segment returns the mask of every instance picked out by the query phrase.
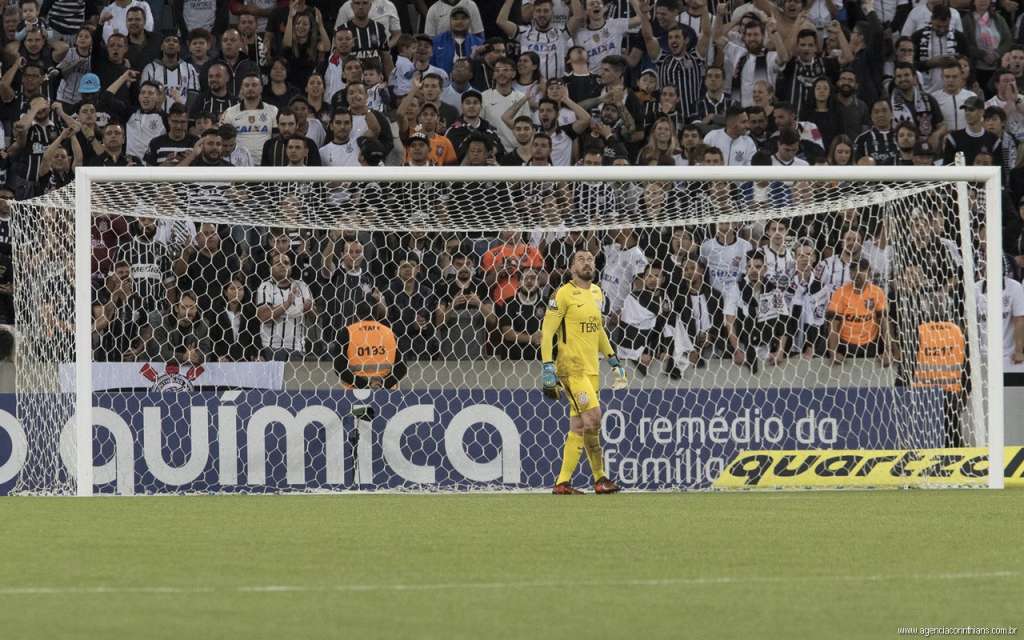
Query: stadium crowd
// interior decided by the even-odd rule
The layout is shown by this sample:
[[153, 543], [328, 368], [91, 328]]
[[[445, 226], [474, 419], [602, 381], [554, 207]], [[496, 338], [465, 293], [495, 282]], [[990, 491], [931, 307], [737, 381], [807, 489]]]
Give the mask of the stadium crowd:
[[[0, 132], [0, 322], [13, 323], [10, 204], [68, 185], [78, 166], [258, 166], [461, 165], [925, 165], [949, 163], [961, 152], [969, 165], [1001, 165], [1004, 178], [1004, 247], [1008, 274], [1024, 266], [1019, 203], [1024, 195], [1024, 96], [1024, 16], [1016, 0], [799, 0], [710, 3], [699, 0], [367, 0], [44, 0], [12, 0], [3, 8]], [[436, 234], [265, 229], [108, 215], [96, 217], [93, 228], [95, 357], [104, 361], [163, 359], [181, 361], [330, 358], [331, 332], [349, 321], [360, 302], [369, 302], [394, 328], [406, 358], [537, 358], [544, 304], [578, 248], [595, 253], [617, 347], [643, 371], [660, 360], [673, 378], [714, 352], [754, 369], [795, 356], [877, 356], [883, 363], [898, 353], [898, 318], [884, 310], [920, 290], [952, 291], [959, 265], [954, 221], [916, 212], [902, 229], [920, 249], [893, 273], [886, 225], [862, 210], [743, 226], [728, 224], [556, 234]], [[560, 196], [579, 224], [618, 196], [608, 185], [582, 185]], [[730, 187], [734, 201], [784, 203], [790, 188], [781, 184]], [[284, 193], [269, 206], [283, 212], [311, 204], [303, 194]], [[1024, 361], [1024, 344], [1010, 336], [1007, 355]], [[664, 200], [695, 196], [680, 184]], [[434, 199], [440, 194], [410, 192], [401, 207], [413, 198]], [[1024, 292], [1011, 315], [1024, 319]]]

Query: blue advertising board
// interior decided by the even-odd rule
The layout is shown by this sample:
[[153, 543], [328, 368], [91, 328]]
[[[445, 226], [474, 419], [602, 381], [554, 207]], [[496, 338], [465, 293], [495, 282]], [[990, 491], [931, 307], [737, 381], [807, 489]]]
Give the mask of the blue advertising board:
[[[567, 426], [565, 405], [545, 399], [538, 390], [463, 390], [377, 391], [359, 398], [347, 391], [287, 392], [271, 391], [95, 393], [94, 472], [97, 492], [134, 494], [175, 492], [421, 489], [549, 488], [559, 465]], [[941, 446], [941, 410], [930, 392], [885, 388], [836, 388], [828, 389], [683, 389], [604, 391], [602, 430], [607, 471], [625, 487], [644, 489], [707, 489], [736, 452], [751, 449], [797, 449], [925, 447]], [[14, 395], [0, 395], [0, 496], [10, 491], [19, 473], [32, 471], [33, 455], [25, 456], [25, 442], [38, 441], [17, 422]], [[371, 420], [357, 420], [352, 413], [356, 406], [371, 406], [375, 415]], [[589, 483], [585, 461], [575, 481]]]

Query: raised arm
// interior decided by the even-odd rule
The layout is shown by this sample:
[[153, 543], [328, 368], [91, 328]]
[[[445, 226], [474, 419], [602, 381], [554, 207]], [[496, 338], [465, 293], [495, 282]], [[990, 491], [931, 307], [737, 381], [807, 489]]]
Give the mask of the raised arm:
[[589, 128], [591, 120], [591, 116], [589, 112], [571, 99], [567, 91], [563, 87], [562, 104], [569, 108], [576, 114], [577, 118], [572, 125], [574, 132], [578, 134], [582, 134]]
[[529, 99], [528, 95], [524, 95], [509, 107], [501, 116], [502, 122], [510, 129], [514, 128], [514, 121], [518, 112]]
[[566, 28], [570, 35], [575, 38], [576, 34], [586, 22], [586, 16], [580, 0], [570, 0], [571, 12], [566, 24]]
[[514, 38], [518, 32], [518, 26], [509, 19], [509, 17], [514, 0], [505, 0], [500, 9], [496, 19], [496, 24], [508, 38]]

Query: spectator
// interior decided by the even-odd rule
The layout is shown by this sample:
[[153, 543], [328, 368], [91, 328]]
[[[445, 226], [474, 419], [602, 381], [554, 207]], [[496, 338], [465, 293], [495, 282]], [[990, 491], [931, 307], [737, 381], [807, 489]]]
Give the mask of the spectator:
[[137, 0], [131, 0], [132, 5], [128, 8], [125, 19], [127, 27], [125, 33], [128, 46], [127, 57], [132, 69], [143, 69], [151, 62], [161, 56], [161, 39], [152, 32], [152, 18], [148, 3]]
[[28, 109], [15, 125], [14, 143], [6, 150], [15, 167], [15, 174], [28, 185], [26, 195], [34, 191], [34, 184], [39, 178], [39, 170], [44, 151], [60, 134], [50, 117], [50, 103], [45, 97], [32, 98]]
[[579, 46], [572, 46], [568, 52], [568, 60], [566, 74], [563, 80], [570, 95], [575, 101], [580, 102], [593, 99], [600, 95], [602, 88], [602, 83], [599, 75], [591, 71], [588, 63], [586, 49]]
[[[707, 70], [706, 63], [701, 55], [689, 53], [692, 43], [687, 40], [686, 30], [680, 25], [673, 25], [666, 31], [667, 49], [661, 47], [649, 31], [645, 32], [649, 54], [654, 57], [658, 76], [658, 85], [663, 88], [673, 87], [680, 102], [680, 109], [687, 122], [698, 116], [696, 110], [698, 101], [702, 98], [705, 89], [704, 80]], [[705, 28], [705, 36], [695, 44], [698, 52], [706, 51], [710, 30]]]
[[798, 134], [798, 145], [797, 152], [801, 159], [810, 164], [817, 164], [820, 157], [824, 152], [822, 145], [822, 137], [820, 133], [812, 122], [799, 122], [796, 117], [797, 113], [794, 106], [788, 103], [778, 103], [773, 110], [773, 118], [775, 126], [775, 131], [769, 138], [769, 150], [774, 150], [778, 143], [778, 137], [780, 132], [787, 129], [791, 129]]
[[732, 351], [734, 364], [747, 366], [753, 375], [759, 373], [762, 359], [772, 363], [772, 356], [785, 348], [786, 331], [790, 323], [789, 310], [784, 307], [784, 294], [778, 290], [777, 284], [764, 278], [765, 263], [763, 253], [755, 251], [748, 258], [744, 275], [731, 295], [725, 298], [723, 314], [728, 319], [734, 319], [726, 324], [728, 343]]
[[231, 162], [225, 159], [225, 154], [222, 130], [212, 128], [204, 131], [202, 137], [198, 143], [184, 155], [179, 163], [180, 166], [210, 167], [221, 167], [232, 166]]
[[210, 323], [210, 337], [213, 353], [219, 362], [234, 362], [255, 361], [259, 356], [260, 326], [248, 295], [244, 275], [236, 272], [224, 286], [222, 293], [215, 304], [213, 319]]
[[359, 148], [352, 136], [352, 115], [345, 109], [341, 109], [334, 112], [331, 123], [331, 131], [332, 137], [329, 143], [320, 148], [321, 165], [326, 166], [358, 166]]
[[967, 53], [974, 62], [978, 82], [983, 87], [988, 87], [994, 71], [998, 68], [1002, 55], [1008, 52], [1014, 41], [1007, 22], [990, 0], [973, 0], [973, 11], [965, 11], [962, 16], [963, 20], [963, 32], [968, 46], [957, 53]]
[[369, 17], [370, 0], [349, 0], [351, 4], [352, 17], [345, 26], [352, 32], [354, 44], [353, 53], [360, 59], [378, 58], [386, 76], [390, 76], [394, 66], [390, 52], [390, 39], [386, 28]]
[[325, 86], [323, 76], [318, 72], [312, 72], [306, 82], [304, 98], [308, 109], [309, 115], [319, 124], [324, 135], [326, 138], [326, 131], [325, 127], [329, 124], [330, 108], [330, 104], [325, 98]]
[[757, 151], [755, 143], [747, 134], [748, 118], [746, 113], [742, 108], [734, 106], [726, 112], [726, 126], [722, 129], [713, 130], [704, 136], [704, 144], [714, 146], [721, 151], [728, 165], [749, 165], [753, 156]]
[[946, 128], [941, 109], [935, 98], [917, 86], [917, 73], [909, 63], [896, 63], [894, 70], [893, 91], [889, 101], [892, 112], [894, 125], [904, 122], [912, 123], [920, 135], [933, 145], [945, 136]]
[[[732, 80], [730, 97], [745, 107], [753, 105], [752, 87], [756, 80], [766, 80], [771, 87], [775, 85], [777, 76], [784, 63], [788, 58], [788, 49], [775, 27], [775, 21], [771, 20], [766, 24], [756, 21], [748, 22], [743, 28], [743, 45], [730, 41], [727, 37], [724, 23], [719, 25], [715, 37], [715, 43], [724, 53], [724, 67]], [[765, 39], [773, 42], [774, 50], [768, 51], [765, 46]]]
[[118, 123], [112, 122], [103, 129], [102, 136], [102, 149], [98, 154], [94, 155], [89, 163], [90, 166], [128, 166], [130, 162], [124, 152], [125, 137], [123, 127]]
[[260, 91], [262, 91], [262, 80], [260, 76], [260, 68], [258, 62], [250, 59], [244, 54], [242, 37], [237, 29], [229, 28], [221, 36], [221, 44], [219, 61], [224, 63], [228, 67], [230, 81], [229, 94], [243, 99], [244, 90], [242, 86], [247, 78], [254, 75], [260, 79]]
[[261, 99], [262, 83], [259, 74], [251, 74], [241, 81], [240, 103], [227, 109], [222, 115], [222, 122], [233, 125], [237, 132], [239, 145], [246, 150], [252, 158], [262, 158], [264, 145], [270, 140], [273, 125], [277, 120], [278, 109], [272, 105], [264, 103]]
[[314, 302], [308, 285], [300, 280], [294, 280], [291, 276], [292, 261], [288, 255], [283, 253], [273, 256], [270, 267], [270, 278], [260, 284], [256, 295], [257, 317], [261, 324], [261, 342], [263, 349], [262, 357], [269, 361], [303, 360], [306, 350], [307, 319], [315, 316]]
[[83, 27], [76, 35], [73, 40], [73, 46], [69, 48], [56, 68], [60, 72], [61, 79], [56, 92], [56, 100], [68, 105], [78, 104], [82, 98], [79, 88], [82, 78], [92, 70], [93, 39], [91, 30]]
[[125, 127], [126, 141], [126, 154], [135, 162], [140, 164], [147, 155], [152, 141], [166, 132], [162, 109], [164, 102], [163, 93], [159, 84], [153, 81], [143, 81], [140, 86], [138, 101], [138, 107], [128, 119]]
[[796, 324], [798, 332], [795, 336], [802, 338], [802, 355], [806, 359], [824, 355], [827, 347], [827, 333], [825, 329], [826, 311], [832, 291], [823, 285], [816, 275], [817, 252], [811, 244], [800, 244], [795, 250], [794, 261], [792, 317]]
[[322, 57], [331, 47], [331, 40], [327, 34], [319, 7], [299, 12], [294, 4], [290, 9], [281, 44], [281, 51], [287, 62], [288, 75], [296, 86], [304, 87], [310, 74], [315, 71]]
[[128, 14], [132, 8], [137, 7], [143, 11], [143, 24], [146, 32], [154, 31], [154, 19], [148, 2], [137, 0], [116, 0], [109, 4], [101, 11], [99, 21], [103, 25], [102, 36], [105, 43], [113, 33], [128, 34]]
[[899, 150], [895, 134], [892, 130], [892, 114], [888, 102], [884, 100], [877, 100], [872, 107], [871, 114], [872, 128], [858, 136], [854, 143], [855, 156], [858, 160], [865, 157], [871, 157], [877, 165], [894, 165], [899, 154]]
[[[206, 89], [205, 79], [208, 67], [213, 61], [210, 55], [214, 40], [210, 30], [203, 28], [195, 28], [181, 35], [186, 41], [188, 52], [184, 57], [196, 70], [198, 74], [201, 88]], [[219, 34], [224, 29], [216, 29]]]
[[468, 59], [463, 58], [453, 62], [450, 72], [451, 74], [450, 83], [446, 86], [442, 92], [441, 97], [442, 102], [452, 107], [460, 116], [462, 109], [462, 95], [472, 88], [471, 82], [472, 78], [472, 64]]
[[497, 26], [511, 40], [518, 42], [520, 52], [530, 52], [537, 56], [537, 71], [541, 79], [561, 78], [565, 74], [566, 55], [573, 41], [563, 26], [552, 23], [553, 13], [553, 1], [543, 0], [531, 3], [532, 13], [529, 25], [519, 25], [509, 19], [513, 4], [512, 0], [505, 0], [497, 17]]
[[684, 370], [689, 367], [704, 368], [706, 364], [703, 355], [704, 349], [715, 342], [718, 328], [713, 319], [721, 317], [721, 300], [717, 292], [704, 281], [705, 265], [691, 256], [676, 262], [670, 281], [669, 299], [673, 305], [668, 329], [672, 339], [672, 349], [668, 370], [670, 380], [680, 380]]
[[299, 93], [298, 89], [288, 81], [288, 61], [282, 57], [277, 57], [271, 62], [268, 76], [269, 82], [264, 86], [262, 95], [265, 102], [279, 109], [287, 107], [291, 99]]
[[[819, 50], [817, 32], [812, 29], [800, 29], [794, 37], [795, 51], [786, 50], [793, 57], [779, 60], [783, 66], [779, 74], [776, 94], [780, 100], [792, 104], [796, 113], [802, 113], [815, 104], [816, 97], [814, 93], [818, 79], [832, 81], [838, 77], [839, 63], [836, 59], [822, 56]], [[849, 48], [839, 23], [832, 21], [828, 28], [828, 33], [839, 40], [841, 49]]]
[[388, 321], [396, 335], [399, 351], [406, 355], [407, 359], [432, 360], [437, 353], [434, 318], [437, 302], [429, 285], [423, 282], [423, 275], [421, 265], [414, 256], [407, 256], [398, 263], [397, 278], [385, 296], [389, 314]]
[[962, 112], [962, 107], [969, 98], [977, 97], [975, 93], [964, 88], [965, 77], [961, 68], [955, 61], [949, 60], [944, 63], [941, 70], [943, 86], [942, 90], [932, 93], [936, 100], [942, 113], [942, 117], [949, 133], [963, 128], [966, 124]]
[[230, 72], [226, 64], [222, 62], [214, 62], [208, 65], [206, 73], [206, 88], [196, 96], [190, 109], [190, 116], [193, 120], [200, 114], [210, 114], [219, 119], [225, 111], [238, 103], [238, 99], [229, 92], [229, 82]]
[[957, 153], [964, 153], [966, 164], [973, 165], [978, 154], [984, 152], [990, 154], [1000, 162], [1003, 160], [1002, 153], [1001, 140], [984, 128], [984, 101], [973, 95], [962, 104], [964, 128], [954, 130], [946, 136], [943, 158], [945, 164], [953, 164]]
[[376, 285], [374, 277], [369, 271], [364, 251], [363, 243], [353, 238], [348, 240], [340, 239], [325, 243], [320, 260], [321, 268], [318, 280], [322, 283], [328, 318], [346, 323], [352, 321], [357, 303], [364, 302], [374, 305], [378, 314], [386, 317], [387, 311], [383, 297]]
[[158, 83], [165, 95], [164, 110], [169, 110], [172, 104], [179, 103], [184, 105], [190, 92], [200, 92], [200, 80], [198, 71], [193, 65], [180, 59], [180, 41], [177, 35], [171, 34], [164, 36], [161, 46], [161, 58], [150, 62], [143, 70], [141, 78], [143, 82], [152, 81]]
[[[143, 333], [151, 332], [143, 305], [134, 288], [130, 265], [126, 262], [118, 262], [104, 279], [104, 286], [97, 291], [92, 307], [93, 323], [93, 353], [96, 360], [102, 362], [134, 361], [142, 351]], [[13, 324], [13, 305], [10, 305], [11, 320]]]
[[527, 269], [522, 272], [522, 280], [515, 296], [502, 305], [496, 306], [495, 313], [498, 317], [498, 328], [501, 341], [496, 350], [495, 356], [503, 359], [516, 360], [536, 360], [539, 356], [540, 334], [540, 325], [547, 305], [541, 294], [540, 279], [538, 272], [533, 269]]
[[612, 325], [616, 324], [626, 298], [633, 289], [636, 278], [643, 274], [648, 262], [643, 250], [639, 245], [637, 236], [632, 228], [621, 228], [609, 233], [609, 243], [603, 246], [601, 252], [605, 260], [600, 272], [600, 285], [608, 302], [608, 316]]
[[412, 56], [414, 75], [422, 79], [430, 75], [437, 75], [441, 80], [442, 85], [448, 82], [448, 73], [439, 67], [432, 65], [430, 61], [432, 56], [433, 46], [433, 41], [431, 36], [424, 34], [418, 34], [415, 38], [415, 46], [412, 50]]
[[861, 258], [850, 264], [851, 281], [843, 285], [832, 294], [827, 310], [827, 319], [829, 323], [828, 349], [827, 356], [832, 364], [841, 364], [846, 357], [865, 358], [879, 357], [879, 363], [883, 366], [888, 366], [890, 357], [886, 350], [889, 330], [886, 315], [887, 304], [885, 295], [879, 287], [870, 282], [868, 260]]
[[455, 254], [444, 274], [439, 290], [435, 321], [439, 329], [439, 352], [458, 359], [478, 359], [482, 354], [483, 335], [485, 324], [493, 315], [493, 306], [488, 300], [487, 287], [477, 275], [475, 266], [466, 254]]
[[387, 154], [393, 147], [393, 140], [391, 130], [391, 122], [383, 113], [370, 109], [367, 102], [367, 93], [365, 85], [360, 82], [351, 82], [346, 87], [345, 92], [349, 110], [352, 116], [353, 126], [352, 135], [357, 139], [364, 137], [372, 138], [381, 143]]
[[837, 109], [845, 128], [843, 133], [853, 141], [862, 133], [869, 118], [869, 109], [866, 103], [858, 96], [859, 82], [855, 73], [848, 69], [840, 72], [837, 82], [837, 93], [836, 97]]
[[277, 112], [277, 127], [278, 135], [264, 143], [262, 151], [260, 165], [265, 166], [287, 166], [291, 163], [285, 151], [294, 137], [306, 147], [304, 166], [321, 166], [319, 150], [314, 142], [304, 136], [298, 136], [296, 132], [296, 117], [290, 110], [285, 108]]
[[430, 37], [434, 37], [450, 29], [451, 14], [457, 6], [469, 13], [470, 23], [470, 33], [481, 35], [485, 32], [479, 8], [473, 0], [457, 0], [453, 2], [436, 2], [430, 6], [426, 14], [423, 32]]
[[800, 114], [800, 119], [813, 124], [821, 134], [820, 144], [823, 149], [829, 149], [834, 138], [845, 131], [845, 125], [842, 121], [840, 111], [837, 106], [833, 85], [828, 78], [822, 77], [812, 82], [811, 98], [805, 102], [804, 109]]
[[469, 89], [462, 94], [462, 115], [446, 130], [445, 135], [452, 143], [460, 162], [465, 158], [467, 150], [467, 141], [472, 136], [481, 136], [488, 141], [492, 149], [500, 149], [499, 132], [489, 121], [481, 117], [482, 107], [482, 95], [474, 89]]
[[[396, 4], [388, 0], [372, 0], [368, 13], [369, 17], [383, 26], [389, 35], [388, 47], [393, 47], [403, 30], [408, 33], [408, 29], [403, 29], [403, 24], [408, 23], [408, 17], [403, 21]], [[335, 23], [335, 29], [340, 28], [353, 18], [353, 7], [351, 1], [346, 1], [338, 11]], [[398, 3], [404, 7], [406, 3]]]
[[828, 153], [826, 164], [830, 166], [849, 166], [853, 164], [853, 143], [846, 135], [841, 135], [834, 138]]
[[729, 107], [735, 104], [724, 92], [724, 71], [721, 67], [713, 66], [707, 69], [704, 76], [705, 93], [689, 111], [694, 122], [699, 122], [706, 132], [713, 128], [725, 127], [725, 116]]
[[[179, 103], [174, 103], [169, 110], [167, 118], [168, 128], [167, 133], [159, 136], [150, 141], [149, 149], [145, 156], [145, 163], [150, 166], [176, 165], [196, 144], [199, 140], [188, 132], [188, 115], [185, 106]], [[209, 308], [206, 304], [203, 308]]]
[[645, 377], [652, 361], [664, 358], [667, 353], [667, 342], [665, 338], [665, 331], [672, 305], [665, 292], [662, 264], [658, 262], [652, 262], [646, 266], [640, 279], [640, 286], [634, 288], [625, 299], [620, 316], [620, 324], [622, 331], [622, 338], [618, 343], [617, 354], [620, 358], [631, 360], [635, 363], [638, 376]]
[[514, 295], [519, 285], [519, 271], [526, 268], [539, 269], [544, 267], [544, 259], [537, 248], [522, 241], [522, 233], [511, 231], [503, 231], [498, 234], [497, 243], [483, 254], [480, 264], [487, 286], [491, 288], [489, 299], [496, 303], [501, 304]]
[[898, 151], [895, 163], [894, 164], [902, 166], [910, 166], [914, 164], [913, 159], [913, 151], [917, 143], [918, 133], [914, 125], [909, 122], [902, 122], [896, 128], [895, 135]]
[[[352, 53], [354, 42], [352, 31], [346, 26], [340, 26], [336, 28], [332, 44], [332, 48], [328, 53], [326, 61], [320, 68], [324, 79], [325, 89], [324, 94], [327, 101], [332, 103], [336, 93], [343, 89], [346, 83], [343, 71], [348, 61], [353, 60], [359, 65], [359, 60]], [[361, 64], [360, 66], [360, 78], [361, 76]]]
[[[41, 195], [61, 188], [73, 182], [75, 168], [81, 166], [83, 156], [81, 148], [76, 137], [77, 125], [63, 129], [61, 133], [44, 151], [40, 165], [36, 187], [36, 194]], [[65, 145], [71, 148], [70, 154]]]
[[195, 366], [202, 365], [213, 352], [213, 345], [211, 341], [209, 325], [203, 318], [204, 309], [200, 308], [194, 293], [186, 291], [181, 294], [177, 303], [173, 305], [171, 313], [158, 324], [153, 319], [150, 323], [155, 326], [152, 339], [146, 343], [145, 357], [150, 360], [159, 359], [163, 362], [173, 362]]
[[117, 262], [125, 262], [129, 265], [136, 290], [141, 300], [143, 308], [151, 310], [158, 309], [165, 300], [166, 294], [164, 287], [163, 276], [170, 271], [171, 264], [165, 246], [156, 240], [157, 226], [156, 220], [152, 217], [140, 216], [128, 224], [128, 237], [119, 244], [116, 258]]
[[580, 11], [579, 4], [574, 3], [572, 16], [568, 19], [566, 29], [576, 43], [586, 43], [584, 50], [590, 71], [597, 74], [606, 57], [619, 56], [625, 53], [622, 49], [622, 42], [627, 32], [640, 26], [641, 22], [639, 15], [646, 12], [639, 11], [635, 0], [629, 0], [635, 16], [628, 19], [607, 16], [607, 6], [600, 0], [586, 0], [584, 9]]
[[999, 141], [1002, 152], [1001, 156], [997, 156], [995, 161], [1003, 167], [1003, 184], [1009, 184], [1009, 169], [1017, 166], [1018, 156], [1018, 139], [1006, 130], [1007, 118], [1005, 111], [998, 107], [988, 106], [984, 112], [984, 122], [986, 131], [990, 133]]

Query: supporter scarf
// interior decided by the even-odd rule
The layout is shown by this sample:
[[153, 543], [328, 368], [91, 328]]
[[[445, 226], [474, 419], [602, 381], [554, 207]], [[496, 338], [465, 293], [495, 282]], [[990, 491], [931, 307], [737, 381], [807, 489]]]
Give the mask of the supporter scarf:
[[909, 121], [919, 129], [919, 133], [924, 136], [930, 135], [932, 131], [931, 122], [932, 124], [931, 104], [919, 87], [914, 87], [913, 92], [912, 106], [900, 90], [894, 91], [890, 98], [890, 103], [893, 114], [892, 121], [894, 126], [901, 122]]
[[732, 96], [738, 101], [741, 94], [743, 71], [752, 55], [755, 59], [754, 76], [751, 83], [752, 84], [758, 80], [768, 80], [767, 51], [763, 49], [760, 54], [745, 54], [738, 60], [734, 70], [734, 74], [732, 82]]

